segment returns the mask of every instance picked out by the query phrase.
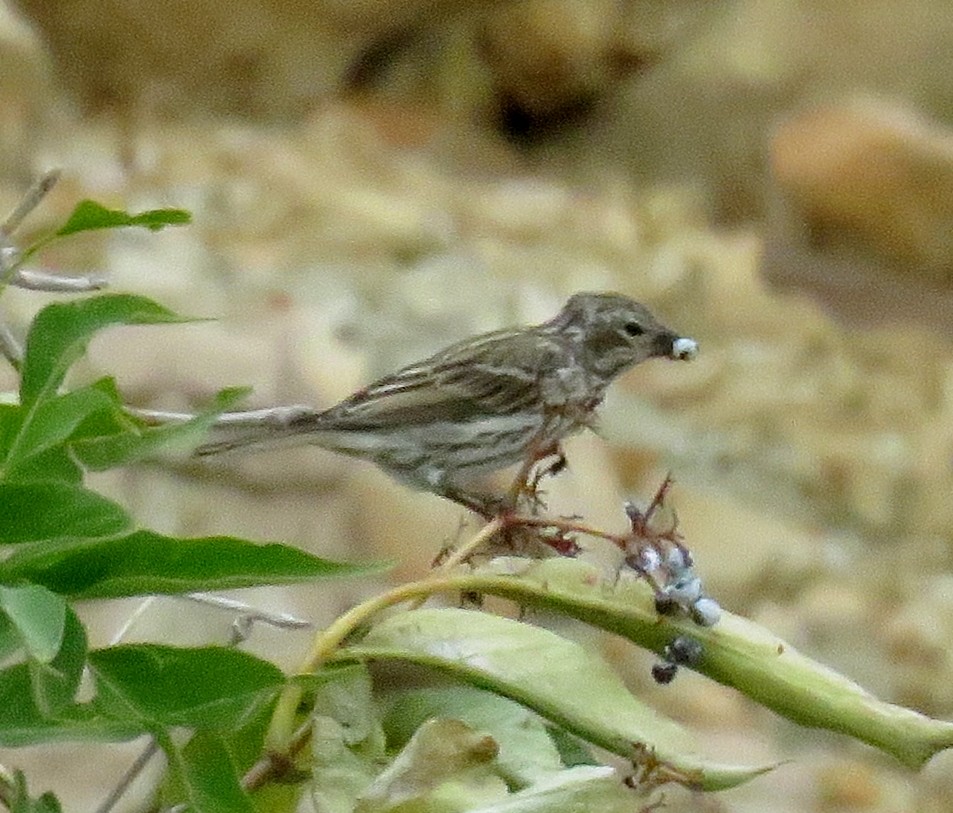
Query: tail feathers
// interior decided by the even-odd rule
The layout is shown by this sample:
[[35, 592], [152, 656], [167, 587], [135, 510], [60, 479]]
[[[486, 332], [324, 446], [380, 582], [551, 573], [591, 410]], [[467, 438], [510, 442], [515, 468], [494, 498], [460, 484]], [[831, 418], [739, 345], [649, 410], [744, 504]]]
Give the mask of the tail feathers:
[[228, 423], [220, 425], [217, 429], [221, 439], [204, 444], [195, 449], [193, 455], [200, 457], [215, 455], [241, 449], [260, 450], [276, 447], [308, 443], [303, 438], [313, 431], [316, 420], [320, 420], [322, 414], [307, 406], [292, 406], [230, 414]]
[[193, 453], [195, 457], [205, 457], [239, 450], [258, 451], [289, 445], [293, 442], [302, 443], [300, 432], [283, 431], [270, 428], [266, 430], [254, 430], [237, 433], [225, 438], [204, 444], [196, 448]]

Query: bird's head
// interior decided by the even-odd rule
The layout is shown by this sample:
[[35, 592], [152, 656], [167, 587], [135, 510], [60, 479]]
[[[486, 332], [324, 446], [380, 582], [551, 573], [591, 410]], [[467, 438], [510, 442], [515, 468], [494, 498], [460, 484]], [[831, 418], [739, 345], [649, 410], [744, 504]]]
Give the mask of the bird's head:
[[694, 340], [680, 336], [659, 322], [644, 305], [623, 295], [614, 293], [577, 293], [571, 297], [561, 311], [547, 326], [578, 344], [583, 364], [593, 372], [609, 377], [617, 375], [626, 369], [650, 358], [663, 357], [680, 360], [690, 360], [697, 354], [697, 344]]

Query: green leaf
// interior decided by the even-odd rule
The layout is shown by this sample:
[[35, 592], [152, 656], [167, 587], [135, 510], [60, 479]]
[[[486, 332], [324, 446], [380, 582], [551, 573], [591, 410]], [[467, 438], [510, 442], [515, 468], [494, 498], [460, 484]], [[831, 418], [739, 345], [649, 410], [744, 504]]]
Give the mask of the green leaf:
[[490, 566], [465, 576], [446, 580], [443, 589], [470, 591], [506, 597], [526, 606], [535, 606], [583, 620], [659, 653], [678, 635], [690, 635], [703, 646], [703, 657], [692, 669], [739, 691], [768, 708], [800, 724], [846, 734], [886, 752], [912, 768], [919, 768], [938, 752], [953, 747], [953, 722], [935, 719], [903, 707], [881, 701], [853, 681], [798, 652], [796, 648], [759, 625], [725, 611], [714, 627], [700, 627], [687, 618], [660, 617], [655, 610], [653, 592], [644, 581], [624, 578], [610, 585], [594, 566], [573, 559], [555, 558], [533, 564], [517, 575], [498, 573]]
[[110, 412], [118, 407], [104, 392], [94, 387], [85, 387], [41, 402], [36, 409], [30, 411], [18, 434], [9, 448], [3, 470], [8, 473], [23, 462], [65, 441], [89, 417], [97, 412]]
[[262, 704], [257, 714], [253, 713], [248, 716], [242, 726], [234, 728], [222, 733], [223, 742], [228, 750], [234, 764], [239, 771], [243, 772], [250, 768], [262, 755], [265, 744], [265, 739], [271, 720], [273, 709], [272, 704]]
[[23, 462], [12, 471], [6, 473], [6, 482], [25, 483], [50, 482], [55, 481], [80, 487], [83, 481], [84, 472], [65, 446], [57, 446], [40, 453]]
[[721, 765], [694, 755], [690, 736], [683, 728], [636, 700], [602, 659], [580, 646], [549, 631], [511, 620], [473, 611], [453, 609], [422, 609], [395, 614], [375, 626], [361, 641], [340, 652], [339, 659], [369, 658], [405, 660], [442, 669], [476, 685], [517, 701], [586, 740], [631, 760], [639, 755], [639, 744], [684, 777], [689, 784], [708, 790], [732, 787], [769, 770], [765, 767], [753, 768]]
[[285, 683], [284, 673], [270, 663], [240, 651], [221, 647], [187, 648], [143, 644], [111, 647], [89, 653], [89, 668], [95, 679], [97, 690], [96, 706], [104, 713], [120, 721], [138, 722], [147, 730], [158, 730], [179, 726], [227, 731], [243, 726], [259, 712], [263, 704], [271, 703]]
[[355, 813], [387, 813], [405, 810], [436, 811], [469, 811], [507, 797], [507, 786], [495, 773], [495, 760], [499, 746], [489, 734], [472, 728], [459, 720], [435, 718], [424, 722], [393, 761], [360, 795]]
[[71, 705], [77, 693], [85, 664], [87, 649], [86, 631], [71, 608], [67, 608], [62, 644], [55, 657], [50, 662], [45, 663], [32, 659], [27, 662], [35, 703], [40, 712], [47, 716], [53, 715]]
[[248, 388], [234, 388], [221, 391], [210, 408], [186, 422], [155, 427], [139, 428], [130, 427], [120, 433], [80, 439], [71, 444], [74, 454], [88, 470], [99, 471], [124, 465], [156, 454], [161, 451], [171, 451], [193, 447], [200, 441], [221, 413], [228, 410], [247, 395]]
[[0, 671], [0, 747], [20, 747], [54, 742], [97, 741], [109, 742], [133, 739], [143, 734], [143, 727], [109, 718], [89, 704], [70, 706], [51, 716], [41, 711], [35, 700], [29, 666], [25, 662]]
[[352, 813], [359, 797], [379, 773], [385, 758], [385, 740], [373, 694], [372, 680], [366, 666], [361, 664], [355, 669], [337, 673], [333, 679], [319, 686], [315, 694], [311, 718], [311, 794], [314, 807], [324, 813]]
[[504, 697], [466, 685], [403, 690], [396, 695], [384, 719], [384, 725], [389, 746], [402, 746], [428, 718], [458, 719], [471, 727], [491, 734], [499, 746], [497, 768], [510, 786], [527, 787], [539, 778], [563, 769], [560, 753], [550, 736], [545, 723], [525, 707]]
[[350, 747], [347, 728], [332, 718], [317, 715], [312, 718], [311, 757], [312, 788], [311, 793], [315, 808], [323, 813], [353, 813], [358, 798], [376, 776], [380, 768], [379, 760], [361, 750]]
[[22, 586], [0, 586], [0, 607], [15, 627], [30, 658], [44, 664], [50, 663], [59, 651], [64, 637], [67, 605], [63, 598], [38, 585], [27, 584]]
[[255, 813], [255, 809], [249, 797], [241, 787], [239, 774], [221, 737], [209, 731], [200, 731], [193, 736], [184, 748], [178, 748], [168, 736], [160, 738], [178, 782], [184, 793], [190, 813]]
[[466, 813], [578, 813], [582, 811], [597, 811], [601, 813], [632, 813], [637, 809], [650, 810], [651, 806], [639, 808], [637, 796], [621, 782], [614, 769], [607, 767], [593, 767], [587, 766], [567, 769], [547, 777], [532, 786], [510, 796], [497, 803], [470, 809]]
[[14, 655], [23, 649], [23, 640], [17, 629], [5, 614], [0, 613], [0, 662], [7, 663], [12, 663]]
[[144, 227], [153, 231], [159, 230], [167, 226], [187, 224], [191, 222], [191, 214], [186, 210], [170, 208], [145, 211], [134, 215], [121, 210], [109, 209], [92, 200], [83, 200], [76, 206], [65, 224], [55, 232], [55, 237], [63, 237], [80, 232], [134, 226]]
[[72, 598], [112, 598], [153, 593], [174, 594], [255, 586], [265, 584], [286, 584], [322, 578], [341, 578], [365, 575], [381, 570], [381, 565], [354, 565], [326, 560], [292, 547], [276, 543], [262, 544], [232, 537], [184, 538], [169, 537], [147, 530], [138, 530], [126, 536], [91, 540], [70, 544], [50, 544], [31, 546], [17, 551], [0, 565], [0, 581], [30, 581]]
[[19, 405], [3, 403], [0, 407], [0, 458], [5, 458], [20, 430], [23, 420], [23, 411]]
[[14, 771], [12, 796], [4, 801], [10, 813], [61, 813], [62, 809], [57, 797], [52, 792], [46, 792], [34, 799], [29, 795], [25, 776], [21, 770]]
[[568, 767], [573, 767], [583, 765], [588, 766], [602, 764], [594, 757], [592, 749], [589, 744], [562, 728], [554, 725], [547, 726], [548, 733], [560, 756], [562, 764]]
[[[113, 536], [128, 530], [132, 524], [131, 519], [121, 507], [96, 493], [74, 485], [55, 482], [32, 483], [0, 483], [0, 544], [15, 544], [48, 540], [95, 538]], [[0, 563], [0, 580], [9, 581], [4, 576], [7, 562]]]
[[149, 299], [139, 296], [119, 294], [107, 294], [66, 302], [59, 302], [46, 306], [34, 319], [28, 333], [21, 372], [20, 399], [21, 405], [28, 410], [34, 409], [37, 402], [52, 397], [59, 388], [68, 369], [84, 352], [92, 336], [101, 329], [115, 325], [137, 325], [171, 323], [188, 321]]
[[349, 747], [357, 747], [377, 761], [384, 756], [385, 740], [378, 709], [374, 699], [372, 678], [365, 665], [361, 664], [356, 669], [340, 670], [331, 674], [329, 679], [320, 684], [314, 692], [312, 712], [314, 716], [326, 717], [341, 726], [346, 733], [346, 742]]

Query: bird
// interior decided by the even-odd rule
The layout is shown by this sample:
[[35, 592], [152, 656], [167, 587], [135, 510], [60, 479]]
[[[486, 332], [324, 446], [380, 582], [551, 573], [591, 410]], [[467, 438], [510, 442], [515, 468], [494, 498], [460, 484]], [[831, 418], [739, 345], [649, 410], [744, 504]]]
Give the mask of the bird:
[[302, 410], [281, 423], [248, 427], [231, 437], [207, 443], [194, 450], [201, 457], [246, 448], [262, 448], [300, 442], [373, 462], [404, 485], [443, 496], [488, 517], [498, 508], [500, 499], [472, 491], [473, 482], [492, 472], [522, 463], [533, 463], [560, 450], [561, 439], [594, 425], [595, 415], [609, 385], [623, 372], [651, 358], [690, 360], [698, 353], [698, 343], [667, 328], [642, 304], [620, 293], [585, 292], [573, 294], [555, 316], [542, 324], [502, 329], [468, 338], [379, 379], [324, 411]]

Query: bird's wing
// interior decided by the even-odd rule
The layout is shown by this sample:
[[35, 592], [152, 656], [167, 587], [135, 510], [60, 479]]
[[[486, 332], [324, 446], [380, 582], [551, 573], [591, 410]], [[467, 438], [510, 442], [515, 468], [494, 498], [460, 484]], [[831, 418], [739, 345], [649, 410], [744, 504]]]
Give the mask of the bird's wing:
[[321, 415], [318, 420], [324, 428], [385, 428], [389, 426], [417, 425], [441, 421], [461, 421], [485, 415], [505, 415], [532, 407], [539, 398], [539, 370], [552, 363], [552, 357], [561, 349], [524, 330], [500, 331], [459, 343], [427, 359], [404, 368], [371, 384]]

